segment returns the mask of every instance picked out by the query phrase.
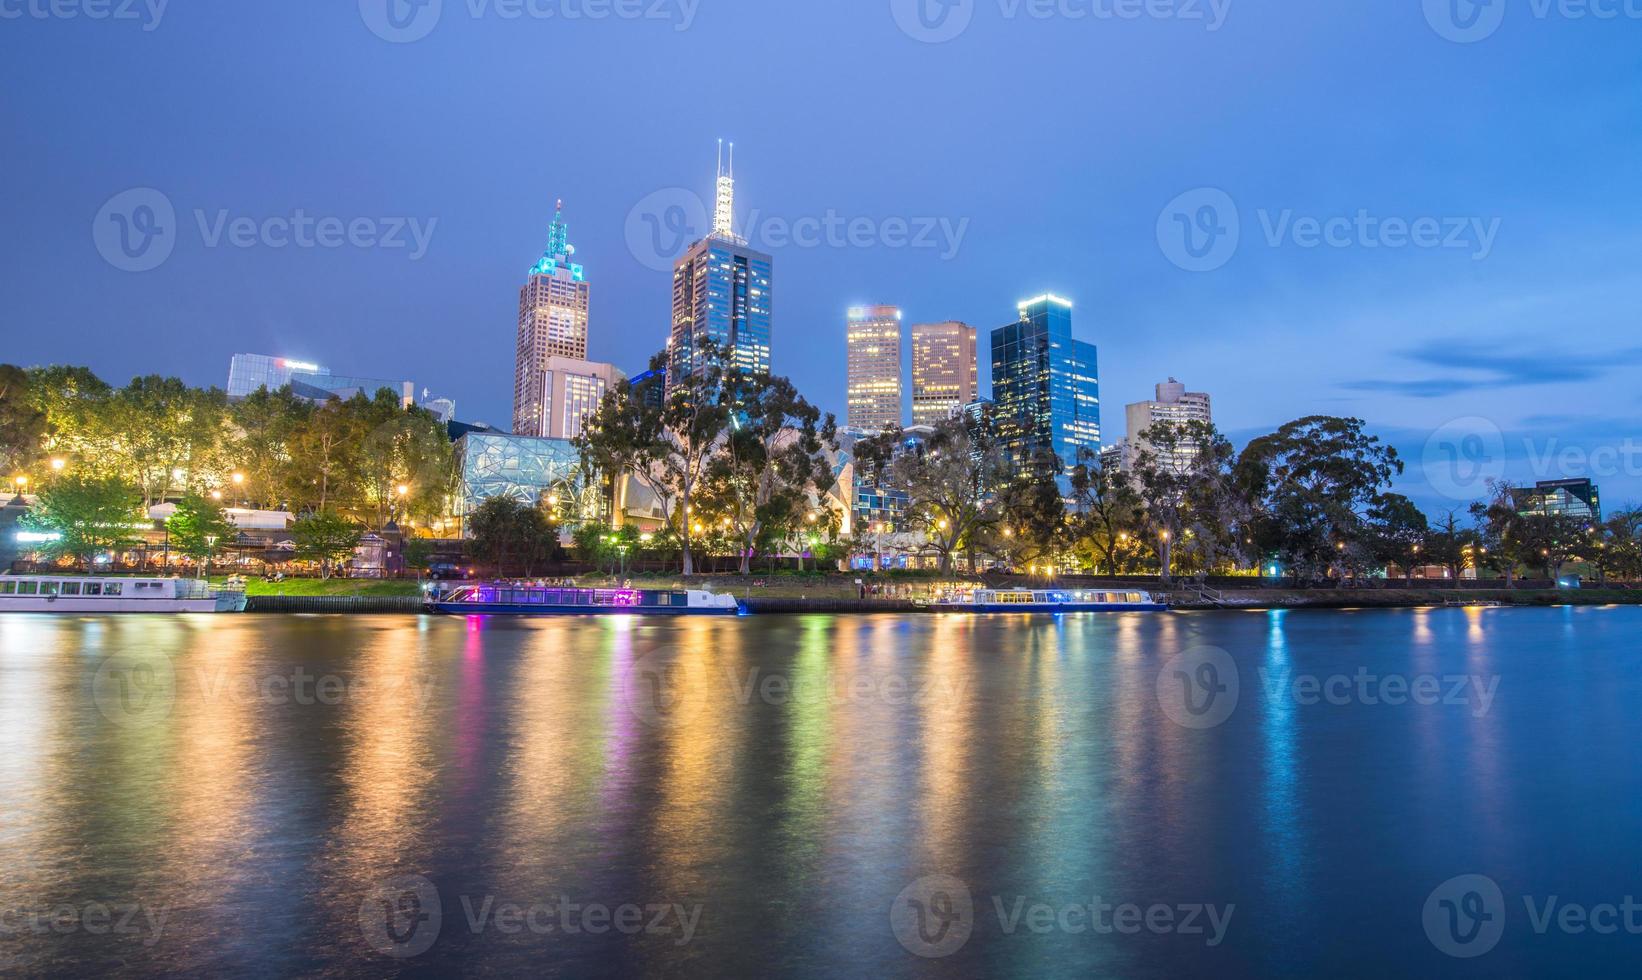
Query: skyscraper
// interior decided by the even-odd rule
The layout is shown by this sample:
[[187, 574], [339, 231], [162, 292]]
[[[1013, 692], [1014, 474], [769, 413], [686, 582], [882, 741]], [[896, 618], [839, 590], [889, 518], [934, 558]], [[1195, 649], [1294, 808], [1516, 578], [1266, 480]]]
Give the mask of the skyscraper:
[[1017, 468], [1027, 465], [1036, 451], [1053, 450], [1066, 470], [1075, 465], [1079, 447], [1099, 453], [1101, 442], [1097, 358], [1096, 346], [1072, 338], [1071, 302], [1051, 294], [1019, 303], [1019, 320], [993, 331], [991, 340], [993, 387], [1000, 441]]
[[[1171, 377], [1164, 383], [1155, 385], [1155, 400], [1129, 404], [1126, 408], [1128, 458], [1133, 459], [1143, 450], [1152, 450], [1152, 445], [1140, 435], [1152, 426], [1162, 423], [1181, 423], [1196, 421], [1212, 424], [1211, 400], [1209, 394], [1187, 392], [1184, 385]], [[1177, 469], [1185, 469], [1191, 466], [1199, 450], [1196, 443], [1183, 441], [1170, 462]]]
[[902, 363], [901, 352], [902, 312], [894, 306], [853, 307], [848, 312], [847, 335], [847, 427], [880, 432], [902, 425], [901, 384]]
[[735, 369], [752, 373], [770, 372], [773, 258], [754, 249], [734, 229], [733, 143], [726, 169], [721, 144], [713, 232], [691, 246], [674, 266], [668, 386], [700, 374], [704, 367], [702, 348], [707, 341], [721, 346]]
[[548, 358], [557, 357], [586, 360], [590, 288], [581, 265], [570, 262], [575, 250], [569, 243], [560, 200], [549, 233], [549, 245], [538, 263], [533, 267], [520, 293], [517, 335], [513, 433], [536, 434], [545, 423], [540, 414], [544, 399], [543, 385]]
[[934, 425], [978, 398], [976, 328], [960, 322], [950, 321], [941, 323], [915, 324], [911, 329], [912, 406], [911, 411], [913, 425]]

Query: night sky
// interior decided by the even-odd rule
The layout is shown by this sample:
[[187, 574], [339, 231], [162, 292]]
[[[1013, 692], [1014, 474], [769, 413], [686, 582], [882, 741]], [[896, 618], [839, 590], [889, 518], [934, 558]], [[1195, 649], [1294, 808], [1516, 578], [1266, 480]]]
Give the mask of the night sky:
[[[1107, 435], [1121, 435], [1123, 407], [1170, 374], [1214, 395], [1217, 421], [1237, 442], [1307, 413], [1359, 415], [1412, 461], [1401, 487], [1435, 513], [1481, 493], [1481, 477], [1597, 477], [1609, 510], [1642, 497], [1642, 447], [1636, 448], [1642, 352], [1638, 217], [1642, 209], [1642, 23], [1611, 0], [1589, 5], [1533, 0], [1380, 0], [1352, 3], [1167, 0], [929, 0], [921, 18], [913, 0], [538, 0], [393, 0], [113, 4], [130, 18], [93, 19], [80, 3], [1, 2], [0, 361], [86, 363], [114, 383], [152, 372], [223, 386], [232, 352], [284, 354], [354, 375], [407, 378], [456, 399], [463, 419], [508, 422], [518, 286], [543, 249], [556, 197], [594, 289], [590, 355], [635, 371], [666, 339], [670, 282], [654, 247], [697, 225], [691, 194], [710, 200], [716, 139], [735, 140], [740, 226], [777, 260], [773, 365], [825, 408], [843, 414], [845, 309], [859, 303], [900, 304], [909, 321], [965, 319], [987, 331], [1013, 318], [1016, 301], [1048, 291], [1074, 299], [1077, 335], [1098, 345]], [[329, 244], [285, 245], [282, 231], [235, 237], [235, 221], [294, 217], [330, 218]]]

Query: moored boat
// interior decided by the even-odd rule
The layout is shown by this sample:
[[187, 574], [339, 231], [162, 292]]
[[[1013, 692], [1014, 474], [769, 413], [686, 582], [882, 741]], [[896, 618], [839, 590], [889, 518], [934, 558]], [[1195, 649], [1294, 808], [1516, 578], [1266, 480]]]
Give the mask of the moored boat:
[[246, 595], [243, 588], [212, 588], [209, 583], [193, 579], [167, 578], [89, 577], [37, 575], [22, 576], [0, 575], [0, 612], [63, 613], [199, 613], [242, 612], [246, 607]]
[[1133, 611], [1165, 611], [1169, 608], [1148, 592], [1091, 589], [1047, 590], [981, 590], [958, 592], [937, 598], [932, 606], [941, 611], [976, 613], [1047, 613]]
[[564, 615], [735, 615], [741, 611], [733, 596], [697, 590], [582, 589], [495, 583], [461, 586], [431, 599], [427, 606], [433, 612], [462, 615], [499, 615], [522, 616]]

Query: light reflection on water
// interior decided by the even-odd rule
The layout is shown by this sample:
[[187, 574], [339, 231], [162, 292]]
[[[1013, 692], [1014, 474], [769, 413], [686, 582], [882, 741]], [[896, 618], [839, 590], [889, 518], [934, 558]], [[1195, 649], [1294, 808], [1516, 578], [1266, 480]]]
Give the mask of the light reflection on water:
[[[1420, 906], [1435, 884], [1461, 873], [1488, 873], [1509, 893], [1581, 894], [1594, 903], [1636, 892], [1629, 865], [1639, 831], [1637, 611], [1552, 609], [1025, 617], [922, 616], [534, 620], [287, 617], [0, 617], [0, 973], [173, 970], [346, 975], [464, 970], [555, 975], [1123, 975], [1427, 972], [1449, 966], [1420, 930]], [[1110, 903], [1236, 905], [1221, 946], [1177, 934], [1008, 931], [1000, 912], [1023, 903], [1060, 909], [1098, 899]], [[1285, 695], [1280, 678], [1356, 674], [1495, 678], [1491, 705], [1306, 704]], [[1158, 702], [1157, 672], [1185, 648], [1225, 649], [1242, 677], [1239, 706], [1222, 726], [1196, 731], [1172, 722]], [[951, 955], [926, 960], [897, 940], [889, 913], [902, 889], [930, 874], [958, 879], [972, 897], [972, 937]], [[442, 905], [432, 948], [402, 961], [371, 945], [360, 914], [380, 884], [424, 877]], [[698, 910], [688, 943], [677, 926], [628, 934], [505, 927], [473, 917], [509, 904], [558, 912], [560, 903]], [[1493, 955], [1547, 971], [1570, 955], [1601, 967], [1635, 966], [1636, 948], [1517, 929]], [[18, 911], [83, 907], [132, 904], [165, 917], [159, 934], [33, 929]]]

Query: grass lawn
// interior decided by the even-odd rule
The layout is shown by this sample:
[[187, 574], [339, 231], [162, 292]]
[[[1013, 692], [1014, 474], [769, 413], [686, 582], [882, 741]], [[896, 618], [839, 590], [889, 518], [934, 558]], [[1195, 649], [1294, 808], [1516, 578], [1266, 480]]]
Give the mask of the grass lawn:
[[[288, 578], [280, 583], [251, 578], [247, 582], [247, 595], [252, 596], [276, 595], [299, 596], [341, 596], [386, 597], [416, 596], [420, 585], [415, 580], [400, 580], [382, 581], [370, 580]], [[214, 578], [213, 583], [220, 586], [226, 581], [222, 578]]]

